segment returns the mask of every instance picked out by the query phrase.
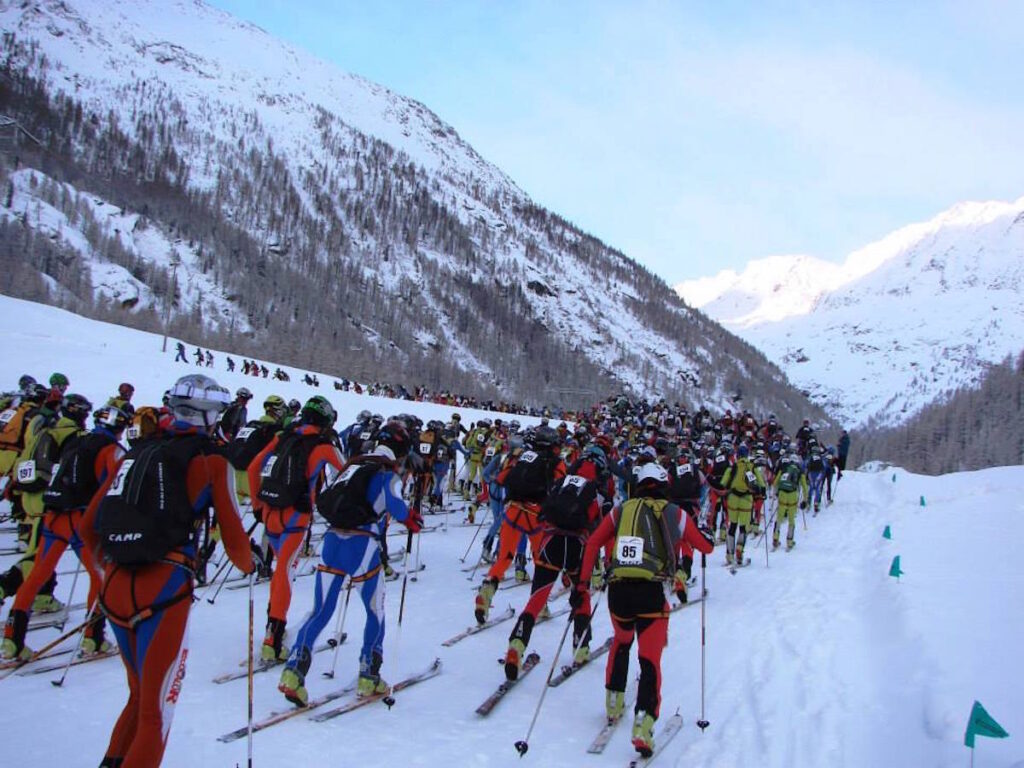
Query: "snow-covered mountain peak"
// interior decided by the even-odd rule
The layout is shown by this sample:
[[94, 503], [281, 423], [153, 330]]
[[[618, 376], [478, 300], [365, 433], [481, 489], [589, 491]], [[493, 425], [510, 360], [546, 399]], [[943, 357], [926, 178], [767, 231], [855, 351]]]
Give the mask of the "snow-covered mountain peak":
[[33, 0], [29, 3], [0, 0], [0, 16], [4, 29], [24, 36], [46, 36], [52, 65], [64, 70], [78, 91], [91, 92], [102, 101], [106, 89], [122, 80], [126, 68], [136, 79], [169, 86], [177, 99], [187, 98], [202, 102], [213, 99], [242, 104], [256, 112], [263, 124], [272, 128], [280, 149], [307, 149], [319, 106], [360, 131], [382, 139], [428, 170], [464, 174], [468, 170], [490, 185], [514, 186], [509, 178], [481, 158], [451, 127], [420, 103], [340, 69], [269, 35], [265, 30], [196, 0], [134, 0], [129, 3], [111, 3], [100, 0]]
[[[755, 260], [740, 274], [733, 272], [676, 287], [681, 296], [752, 343], [785, 369], [791, 380], [852, 425], [870, 421], [899, 422], [951, 389], [976, 382], [985, 366], [1020, 351], [1024, 325], [1024, 197], [1012, 202], [964, 202], [924, 222], [908, 225], [850, 254], [840, 267], [805, 257]], [[770, 265], [783, 275], [784, 288], [777, 288]]]

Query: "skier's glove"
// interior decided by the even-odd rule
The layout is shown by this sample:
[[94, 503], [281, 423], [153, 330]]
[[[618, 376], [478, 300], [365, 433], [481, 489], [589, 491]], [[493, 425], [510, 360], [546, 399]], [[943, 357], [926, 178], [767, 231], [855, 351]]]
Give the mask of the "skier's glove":
[[404, 524], [410, 533], [418, 533], [422, 530], [424, 523], [423, 519], [419, 512], [411, 508]]
[[686, 584], [687, 580], [687, 575], [682, 568], [676, 570], [673, 582], [673, 590], [681, 602], [686, 602], [687, 596], [687, 588]]
[[802, 510], [806, 510], [808, 506], [807, 502], [805, 501], [801, 501], [799, 505], [799, 509]]

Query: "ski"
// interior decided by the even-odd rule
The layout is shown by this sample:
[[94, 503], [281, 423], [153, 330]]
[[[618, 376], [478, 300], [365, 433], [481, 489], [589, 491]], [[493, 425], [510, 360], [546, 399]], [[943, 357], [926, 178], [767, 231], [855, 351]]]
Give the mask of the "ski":
[[564, 615], [570, 611], [571, 607], [567, 605], [564, 606], [548, 613], [539, 615], [534, 625], [539, 624]]
[[[24, 676], [38, 674], [62, 669], [69, 663], [66, 661], [54, 661], [40, 666], [33, 666], [17, 673], [20, 676]], [[70, 661], [70, 665], [74, 666], [101, 660], [108, 658], [119, 656], [119, 652], [116, 648], [106, 652], [100, 652], [84, 656], [78, 656]]]
[[602, 728], [595, 737], [588, 748], [586, 753], [593, 754], [601, 754], [609, 742], [619, 723], [624, 719], [624, 714], [613, 720], [607, 720]]
[[500, 684], [496, 690], [475, 710], [478, 715], [483, 716], [487, 716], [504, 696], [528, 674], [540, 662], [540, 657], [536, 652], [531, 652], [525, 659], [518, 676], [515, 680], [506, 680]]
[[684, 603], [677, 603], [673, 604], [670, 608], [670, 613], [674, 613], [679, 611], [683, 609], [688, 606], [698, 604], [702, 602], [704, 598], [702, 597], [696, 597], [698, 598], [690, 599]]
[[[304, 707], [290, 707], [286, 710], [276, 711], [259, 721], [254, 721], [252, 729], [254, 733], [260, 731], [297, 716], [305, 714], [314, 709], [349, 694], [356, 689], [356, 683], [354, 682], [316, 698], [311, 698]], [[246, 737], [248, 733], [248, 727], [244, 726], [218, 737], [218, 741], [228, 743]]]
[[745, 558], [743, 563], [735, 563], [730, 566], [730, 573], [734, 575], [741, 568], [749, 566], [751, 562], [751, 558]]
[[579, 663], [574, 662], [571, 664], [562, 666], [558, 674], [554, 676], [548, 684], [551, 687], [556, 687], [560, 685], [579, 670], [595, 659], [600, 657], [609, 652], [612, 642], [612, 638], [608, 638], [597, 648], [591, 651], [586, 661]]
[[437, 676], [440, 672], [442, 664], [440, 658], [435, 658], [432, 664], [424, 671], [401, 680], [393, 685], [390, 694], [377, 694], [357, 699], [330, 710], [315, 715], [311, 719], [316, 722], [322, 722], [352, 711], [377, 701], [384, 701], [389, 708], [395, 703], [391, 695], [430, 678]]
[[[236, 670], [216, 676], [212, 679], [212, 683], [221, 684], [234, 680], [244, 678], [248, 676], [248, 660], [244, 660], [237, 666], [245, 668], [240, 670]], [[283, 667], [283, 662], [267, 662], [257, 659], [254, 664], [253, 674], [258, 674], [267, 671], [271, 669]], [[338, 645], [332, 638], [330, 641], [319, 645], [312, 650], [314, 654], [333, 649]], [[347, 638], [347, 633], [343, 632], [341, 638], [340, 643], [344, 643]]]
[[57, 650], [54, 650], [30, 660], [8, 659], [0, 661], [0, 671], [18, 668], [27, 664], [46, 659], [67, 655], [77, 650], [74, 646]]
[[517, 580], [512, 583], [499, 585], [498, 589], [502, 591], [507, 590], [513, 589], [524, 586], [532, 584], [532, 579], [528, 579], [521, 581]]
[[648, 756], [639, 756], [631, 760], [628, 765], [628, 768], [638, 768], [649, 765], [656, 759], [666, 746], [682, 728], [683, 722], [682, 716], [677, 712], [655, 733], [655, 744], [653, 752]]
[[[385, 576], [385, 581], [396, 581], [407, 572], [404, 570], [394, 570], [392, 576]], [[414, 574], [426, 569], [426, 563], [420, 563], [419, 567], [407, 569], [409, 574]], [[412, 580], [416, 580], [414, 576]]]
[[510, 605], [506, 611], [480, 624], [470, 627], [448, 639], [443, 642], [441, 646], [450, 647], [466, 638], [515, 617], [515, 611]]

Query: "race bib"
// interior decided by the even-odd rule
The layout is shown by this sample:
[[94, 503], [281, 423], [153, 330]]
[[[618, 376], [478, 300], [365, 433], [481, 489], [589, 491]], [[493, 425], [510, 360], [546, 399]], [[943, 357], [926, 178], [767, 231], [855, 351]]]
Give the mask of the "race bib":
[[236, 435], [236, 439], [240, 441], [245, 441], [255, 432], [255, 428], [251, 427], [244, 427], [240, 429]]
[[622, 536], [617, 539], [616, 546], [616, 560], [623, 565], [631, 565], [633, 566], [642, 565], [643, 557], [643, 550], [644, 538], [635, 536]]
[[444, 459], [444, 458], [446, 454], [445, 450], [443, 447], [438, 449], [437, 454], [437, 459], [440, 460]]
[[16, 413], [16, 409], [8, 409], [0, 413], [0, 424], [6, 425], [12, 420]]
[[121, 495], [124, 489], [125, 480], [128, 473], [135, 461], [134, 459], [125, 459], [121, 464], [115, 477], [107, 493], [108, 496], [117, 496]]
[[432, 447], [430, 443], [422, 442], [419, 447], [420, 453], [424, 455], [430, 455]]
[[261, 471], [260, 476], [264, 478], [270, 477], [274, 466], [278, 458], [275, 454], [268, 457], [268, 458]]
[[745, 478], [749, 486], [758, 484], [757, 476], [752, 470], [748, 470], [745, 474]]
[[520, 456], [518, 460], [527, 463], [531, 463], [537, 460], [538, 456], [533, 450], [528, 450], [523, 452]]
[[133, 424], [128, 428], [127, 432], [127, 436], [129, 440], [135, 440], [141, 438], [141, 429], [139, 425]]
[[488, 447], [485, 452], [485, 456], [489, 458], [493, 457], [495, 453], [495, 448], [493, 447]]
[[369, 431], [363, 431], [365, 432], [361, 432], [359, 436], [361, 440], [365, 441], [370, 439], [372, 435], [373, 434]]
[[36, 481], [36, 465], [34, 460], [27, 460], [20, 463], [17, 468], [17, 482], [23, 484], [28, 484]]
[[693, 468], [691, 464], [687, 463], [678, 466], [678, 474], [683, 475], [692, 474]]
[[563, 487], [570, 486], [576, 488], [578, 493], [586, 484], [588, 479], [578, 475], [568, 475], [563, 483]]

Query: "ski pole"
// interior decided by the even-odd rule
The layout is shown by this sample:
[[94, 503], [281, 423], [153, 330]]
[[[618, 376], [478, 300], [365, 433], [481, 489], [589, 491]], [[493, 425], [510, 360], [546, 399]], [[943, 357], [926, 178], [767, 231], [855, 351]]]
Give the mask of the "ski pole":
[[247, 663], [248, 693], [247, 733], [248, 768], [252, 768], [253, 758], [253, 710], [254, 646], [254, 591], [257, 568], [253, 567], [248, 576], [248, 624]]
[[[705, 617], [706, 599], [701, 599], [701, 717], [696, 723], [703, 733], [710, 723], [705, 716], [705, 689], [706, 667], [706, 624]], [[706, 593], [706, 554], [702, 553], [701, 558], [701, 566], [702, 598]]]
[[346, 589], [346, 595], [342, 611], [334, 635], [334, 650], [331, 671], [322, 673], [323, 676], [330, 679], [334, 678], [337, 661], [340, 649], [342, 634], [345, 623], [351, 592], [352, 582], [349, 576]]
[[234, 568], [234, 564], [229, 561], [227, 571], [220, 584], [215, 591], [212, 597], [207, 598], [207, 602], [212, 605], [214, 604], [220, 592], [226, 584], [231, 573]]
[[[201, 597], [205, 596], [207, 592], [211, 589], [224, 570], [230, 566], [233, 567], [229, 558], [224, 558], [224, 561], [215, 573], [213, 578], [207, 585]], [[247, 537], [251, 536], [253, 532], [259, 523], [259, 521], [255, 521], [246, 532]], [[225, 581], [230, 573], [230, 569], [225, 576]], [[212, 604], [216, 597], [215, 593], [213, 600], [208, 601]], [[219, 595], [220, 588], [217, 592]]]
[[81, 558], [78, 558], [78, 564], [74, 573], [69, 595], [67, 599], [67, 609], [65, 613], [64, 619], [59, 626], [58, 631], [63, 631], [63, 630], [70, 615], [71, 608], [76, 587], [80, 572], [82, 569], [82, 562]]
[[482, 515], [481, 522], [477, 526], [476, 530], [464, 554], [459, 561], [464, 563], [478, 536], [486, 520], [486, 516]]
[[559, 657], [567, 637], [569, 630], [573, 625], [573, 616], [571, 612], [555, 654], [545, 683], [542, 689], [541, 695], [534, 713], [533, 718], [524, 739], [516, 742], [514, 746], [521, 757], [525, 756], [529, 747], [528, 741], [537, 720], [548, 689], [558, 662]]
[[[399, 653], [401, 648], [401, 641], [405, 602], [411, 557], [412, 548], [413, 532], [410, 530], [407, 535], [406, 552], [404, 563], [401, 595], [400, 600], [399, 614], [397, 622], [397, 631], [395, 645], [395, 668], [398, 668]], [[388, 704], [389, 709], [392, 704]]]
[[[65, 681], [68, 671], [74, 660], [80, 652], [84, 639], [85, 631], [92, 622], [99, 620], [99, 616], [93, 617], [93, 611], [97, 608], [98, 596], [94, 601], [87, 614], [87, 621], [82, 626], [76, 646], [75, 651], [69, 656], [67, 664], [64, 667], [59, 680], [51, 680], [50, 683], [56, 687], [61, 687]], [[99, 647], [96, 652], [99, 652]]]

